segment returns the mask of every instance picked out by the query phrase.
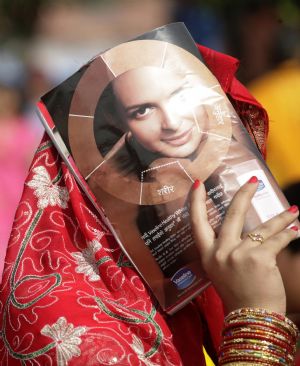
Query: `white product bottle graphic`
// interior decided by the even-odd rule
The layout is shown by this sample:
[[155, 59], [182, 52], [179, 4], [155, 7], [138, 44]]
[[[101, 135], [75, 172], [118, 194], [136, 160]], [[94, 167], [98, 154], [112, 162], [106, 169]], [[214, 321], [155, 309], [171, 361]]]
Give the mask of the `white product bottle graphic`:
[[232, 167], [236, 175], [236, 177], [240, 185], [242, 185], [248, 181], [252, 176], [256, 176], [258, 179], [258, 187], [256, 192], [252, 200], [252, 205], [261, 221], [264, 222], [270, 219], [280, 213], [285, 209], [282, 204], [265, 173], [260, 166], [257, 161], [253, 159], [240, 164], [236, 165]]

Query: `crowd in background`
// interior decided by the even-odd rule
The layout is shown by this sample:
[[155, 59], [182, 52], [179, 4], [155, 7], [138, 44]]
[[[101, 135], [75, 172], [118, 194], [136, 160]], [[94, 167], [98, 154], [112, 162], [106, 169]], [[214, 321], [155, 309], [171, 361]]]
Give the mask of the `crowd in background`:
[[1, 0], [0, 5], [0, 209], [0, 271], [16, 208], [19, 201], [30, 162], [43, 134], [43, 128], [35, 113], [35, 104], [39, 97], [70, 75], [97, 53], [144, 32], [173, 21], [183, 21], [196, 41], [204, 45], [236, 57], [241, 61], [238, 77], [267, 109], [270, 117], [270, 131], [267, 162], [281, 186], [297, 197], [300, 190], [297, 185], [300, 181], [300, 167], [298, 163], [300, 127], [300, 112], [297, 104], [300, 94], [300, 7], [299, 1], [287, 0], [247, 0], [243, 1], [193, 0], [137, 0], [51, 1], [43, 0], [35, 1]]

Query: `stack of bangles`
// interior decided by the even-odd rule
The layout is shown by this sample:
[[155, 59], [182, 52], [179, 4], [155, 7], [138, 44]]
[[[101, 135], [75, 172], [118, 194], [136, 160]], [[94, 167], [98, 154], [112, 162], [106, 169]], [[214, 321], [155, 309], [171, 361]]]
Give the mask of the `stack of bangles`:
[[296, 349], [296, 344], [299, 334], [298, 329], [294, 323], [283, 315], [258, 308], [242, 308], [229, 313], [226, 317], [223, 332], [223, 337], [219, 352], [219, 365], [290, 365], [294, 365]]

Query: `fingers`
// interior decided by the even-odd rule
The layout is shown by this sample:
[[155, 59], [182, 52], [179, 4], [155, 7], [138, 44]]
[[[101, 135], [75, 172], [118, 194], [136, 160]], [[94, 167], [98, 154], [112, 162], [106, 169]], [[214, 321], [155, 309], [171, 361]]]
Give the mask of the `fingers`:
[[219, 234], [219, 238], [227, 238], [226, 242], [230, 245], [230, 243], [235, 243], [237, 238], [238, 240], [241, 236], [242, 230], [244, 225], [245, 219], [246, 214], [249, 208], [253, 197], [256, 191], [258, 182], [256, 177], [252, 177], [250, 180], [239, 189], [233, 198], [225, 216], [225, 218]]
[[296, 239], [298, 234], [297, 231], [292, 228], [288, 228], [283, 230], [272, 236], [261, 244], [261, 249], [265, 250], [266, 249], [270, 252], [276, 257], [292, 240]]
[[197, 180], [196, 180], [192, 188], [190, 198], [190, 205], [191, 223], [194, 235], [195, 240], [198, 247], [201, 252], [202, 257], [204, 256], [213, 248], [215, 235], [213, 230], [208, 221], [206, 203], [206, 193], [205, 189], [204, 184]]
[[[217, 246], [222, 246], [222, 251], [229, 252], [240, 243], [249, 246], [258, 246], [262, 244], [258, 241], [254, 242], [249, 237], [245, 237], [241, 242], [241, 235], [244, 224], [246, 214], [251, 204], [251, 200], [256, 192], [258, 182], [256, 177], [252, 177], [249, 181], [240, 188], [235, 195], [228, 209], [215, 245], [215, 234], [208, 220], [206, 204], [207, 197], [204, 185], [200, 181], [196, 180], [191, 191], [190, 198], [190, 205], [191, 223], [196, 243], [201, 252], [202, 257], [209, 253]], [[257, 227], [252, 233], [261, 234], [264, 240], [264, 245], [272, 246], [271, 251], [276, 255], [292, 240], [297, 237], [298, 228], [293, 225], [292, 229], [288, 228], [296, 219], [299, 214], [297, 206], [293, 206], [287, 210]]]
[[[257, 233], [263, 236], [264, 239], [267, 239], [271, 237], [285, 229], [291, 224], [295, 221], [299, 214], [299, 212], [297, 206], [292, 206], [287, 210], [267, 221], [259, 226], [254, 230], [253, 229], [252, 233]], [[295, 226], [292, 228], [296, 229], [296, 233], [298, 230]]]
[[[279, 252], [289, 244], [289, 242], [297, 238], [298, 234], [299, 227], [294, 225], [295, 226], [290, 226], [296, 219], [298, 217], [299, 213], [297, 206], [292, 206], [292, 207], [266, 222], [261, 225], [251, 232], [254, 233], [261, 234], [264, 240], [261, 246], [262, 249], [267, 249], [276, 256]], [[249, 245], [253, 245], [253, 241], [248, 237], [243, 241]]]

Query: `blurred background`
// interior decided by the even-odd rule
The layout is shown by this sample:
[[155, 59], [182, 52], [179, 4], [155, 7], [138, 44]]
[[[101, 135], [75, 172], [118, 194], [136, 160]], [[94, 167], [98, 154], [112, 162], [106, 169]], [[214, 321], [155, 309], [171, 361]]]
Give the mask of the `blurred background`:
[[268, 162], [282, 189], [300, 181], [300, 166], [297, 159], [300, 154], [300, 110], [298, 106], [300, 94], [300, 43], [299, 31], [300, 27], [299, 0], [154, 0], [4, 0], [0, 1], [0, 268], [8, 239], [16, 207], [20, 198], [30, 162], [43, 133], [43, 129], [35, 113], [34, 106], [41, 95], [65, 79], [96, 54], [121, 42], [169, 22], [183, 21], [197, 42], [221, 52], [233, 55], [241, 61], [238, 77], [267, 109], [270, 116], [270, 132]]

